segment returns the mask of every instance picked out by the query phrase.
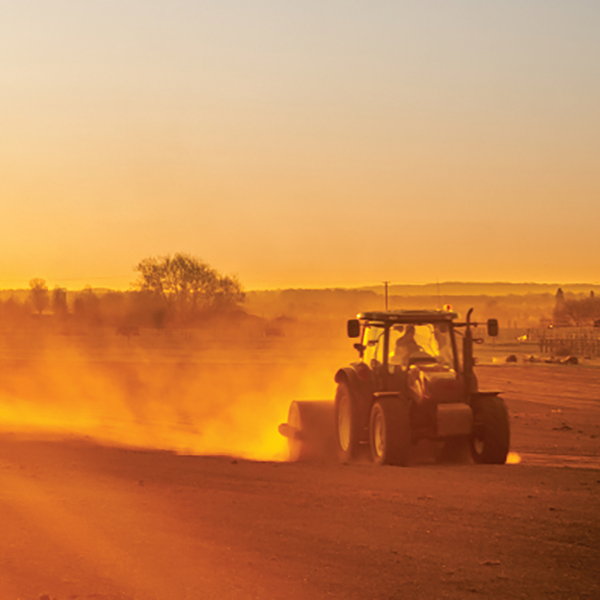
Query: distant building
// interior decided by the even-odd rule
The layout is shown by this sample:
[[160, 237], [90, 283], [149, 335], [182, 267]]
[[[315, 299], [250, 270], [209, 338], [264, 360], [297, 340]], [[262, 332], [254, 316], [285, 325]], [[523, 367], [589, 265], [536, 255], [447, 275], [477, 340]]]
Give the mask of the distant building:
[[553, 316], [552, 323], [553, 327], [567, 327], [572, 325], [569, 309], [565, 301], [564, 294], [562, 288], [558, 288], [555, 298], [555, 306], [553, 312]]

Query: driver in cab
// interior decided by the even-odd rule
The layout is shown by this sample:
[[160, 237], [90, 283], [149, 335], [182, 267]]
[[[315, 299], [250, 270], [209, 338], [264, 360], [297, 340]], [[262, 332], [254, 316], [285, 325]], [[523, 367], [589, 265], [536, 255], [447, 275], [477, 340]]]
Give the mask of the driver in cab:
[[404, 334], [397, 339], [393, 356], [392, 357], [392, 363], [407, 366], [410, 356], [421, 356], [426, 354], [422, 347], [417, 342], [415, 339], [415, 325], [408, 325]]

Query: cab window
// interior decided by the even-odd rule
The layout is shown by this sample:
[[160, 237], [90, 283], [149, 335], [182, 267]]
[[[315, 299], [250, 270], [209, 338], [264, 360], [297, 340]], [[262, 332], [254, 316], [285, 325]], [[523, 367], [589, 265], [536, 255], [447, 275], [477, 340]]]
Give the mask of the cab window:
[[365, 347], [363, 360], [368, 366], [372, 367], [375, 361], [378, 363], [383, 363], [384, 341], [384, 328], [380, 326], [367, 325], [364, 330], [362, 343]]
[[405, 368], [411, 358], [417, 358], [425, 361], [429, 358], [434, 362], [453, 368], [453, 354], [448, 325], [444, 323], [436, 324], [421, 324], [394, 325], [390, 331], [389, 364], [399, 365]]

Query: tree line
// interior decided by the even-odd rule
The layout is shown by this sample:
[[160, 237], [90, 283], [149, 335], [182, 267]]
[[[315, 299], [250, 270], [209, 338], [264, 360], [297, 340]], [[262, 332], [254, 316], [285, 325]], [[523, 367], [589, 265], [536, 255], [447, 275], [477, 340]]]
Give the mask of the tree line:
[[99, 294], [89, 287], [79, 292], [69, 292], [64, 288], [56, 286], [51, 291], [43, 278], [35, 278], [30, 281], [27, 298], [23, 303], [13, 296], [0, 304], [0, 319], [19, 321], [36, 314], [40, 318], [45, 315], [58, 320], [84, 321], [93, 325], [129, 325], [141, 327], [194, 327], [218, 315], [239, 310], [245, 299], [245, 293], [237, 277], [223, 275], [197, 257], [183, 253], [143, 259], [135, 267], [138, 277], [127, 292], [109, 291]]

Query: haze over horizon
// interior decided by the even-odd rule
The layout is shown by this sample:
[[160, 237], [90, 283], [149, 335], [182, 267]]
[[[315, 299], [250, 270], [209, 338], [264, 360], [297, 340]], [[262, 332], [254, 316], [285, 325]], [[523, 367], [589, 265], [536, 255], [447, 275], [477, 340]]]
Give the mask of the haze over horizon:
[[3, 74], [0, 83], [0, 217], [4, 227], [0, 242], [0, 288], [26, 288], [31, 277], [44, 277], [50, 286], [127, 288], [135, 278], [134, 267], [142, 258], [188, 251], [224, 274], [237, 274], [246, 289], [358, 287], [379, 283], [491, 282], [598, 283], [600, 192], [600, 4], [584, 0], [565, 2], [535, 0], [497, 3], [478, 0], [385, 2], [296, 0], [281, 2], [128, 0], [86, 4], [72, 0], [25, 0], [0, 5], [0, 40]]

